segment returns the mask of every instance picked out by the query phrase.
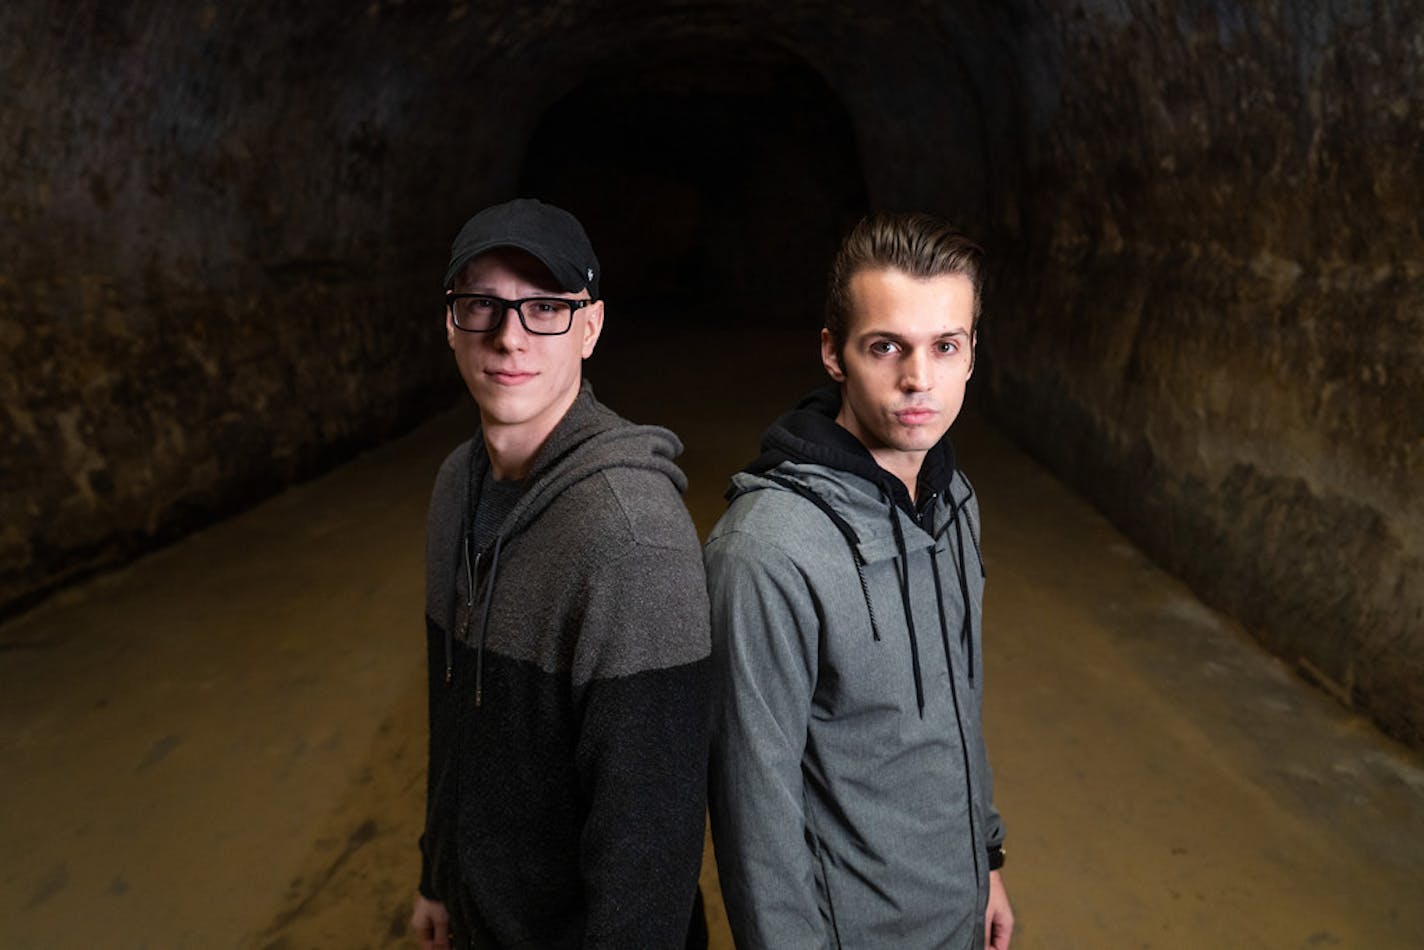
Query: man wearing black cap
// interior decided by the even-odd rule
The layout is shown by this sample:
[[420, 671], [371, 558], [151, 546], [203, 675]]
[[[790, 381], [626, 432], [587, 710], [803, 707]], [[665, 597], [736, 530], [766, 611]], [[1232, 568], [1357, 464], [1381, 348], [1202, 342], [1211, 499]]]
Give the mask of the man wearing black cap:
[[700, 910], [693, 914], [704, 827], [707, 729], [708, 611], [698, 538], [680, 498], [686, 479], [672, 461], [682, 447], [671, 431], [629, 423], [599, 403], [581, 373], [604, 325], [598, 263], [581, 224], [561, 208], [522, 198], [481, 211], [456, 236], [445, 281], [446, 337], [481, 416], [479, 430], [446, 459], [437, 477], [428, 520], [426, 612], [430, 681], [430, 755], [421, 883], [411, 924], [424, 947], [679, 947], [706, 937]]

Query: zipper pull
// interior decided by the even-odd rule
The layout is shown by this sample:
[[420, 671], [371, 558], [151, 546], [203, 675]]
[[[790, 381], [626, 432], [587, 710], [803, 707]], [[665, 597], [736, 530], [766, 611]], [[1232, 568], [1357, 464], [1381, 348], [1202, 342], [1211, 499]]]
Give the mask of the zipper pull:
[[930, 514], [938, 496], [938, 492], [932, 492], [926, 496], [921, 504], [917, 506], [915, 517], [915, 521], [919, 527], [924, 528], [924, 520], [926, 516]]
[[[472, 607], [474, 601], [473, 588], [473, 580], [474, 572], [471, 563], [468, 539], [464, 545], [464, 563], [467, 587], [467, 597], [466, 604], [467, 608]], [[479, 556], [480, 555], [476, 555], [475, 561], [477, 566]]]

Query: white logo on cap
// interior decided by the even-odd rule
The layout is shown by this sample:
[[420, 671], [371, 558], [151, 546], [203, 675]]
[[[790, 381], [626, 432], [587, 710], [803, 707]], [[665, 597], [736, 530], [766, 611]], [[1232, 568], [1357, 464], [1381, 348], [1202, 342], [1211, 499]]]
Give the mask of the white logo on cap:
[[592, 281], [594, 274], [593, 268], [589, 267], [586, 271], [586, 280]]

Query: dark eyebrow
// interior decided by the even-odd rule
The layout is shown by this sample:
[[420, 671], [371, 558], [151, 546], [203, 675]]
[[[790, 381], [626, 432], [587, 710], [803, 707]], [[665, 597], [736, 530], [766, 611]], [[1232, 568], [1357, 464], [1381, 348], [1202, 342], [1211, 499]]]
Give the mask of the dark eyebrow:
[[[889, 331], [872, 330], [860, 335], [859, 340], [884, 340], [902, 344], [906, 342], [904, 337]], [[955, 337], [970, 337], [970, 331], [963, 329], [954, 329], [936, 335], [935, 339], [940, 340]]]
[[899, 343], [903, 342], [903, 338], [896, 334], [888, 331], [869, 331], [861, 335], [860, 339], [865, 340], [869, 339], [886, 340]]

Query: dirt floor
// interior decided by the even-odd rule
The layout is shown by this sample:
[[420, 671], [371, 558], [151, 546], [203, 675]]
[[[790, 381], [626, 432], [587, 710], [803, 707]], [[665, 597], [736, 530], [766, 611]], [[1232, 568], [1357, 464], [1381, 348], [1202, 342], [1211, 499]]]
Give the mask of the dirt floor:
[[[441, 457], [470, 430], [472, 412], [459, 408], [353, 463], [116, 572], [67, 591], [0, 630], [0, 948], [343, 948], [415, 946], [405, 927], [415, 883], [424, 782], [422, 524], [429, 486]], [[1006, 881], [1018, 915], [1017, 948], [1424, 948], [1424, 764], [1317, 690], [1145, 558], [1091, 508], [994, 432], [967, 416], [954, 429], [960, 457], [982, 496], [988, 577], [986, 719], [999, 803], [1009, 829]], [[753, 455], [758, 430], [818, 376], [813, 342], [741, 334], [714, 358], [693, 341], [635, 340], [612, 325], [590, 373], [602, 398], [636, 420], [670, 423], [688, 442], [689, 504], [704, 534], [720, 513], [726, 476]], [[703, 876], [716, 947], [730, 947], [709, 850]]]

